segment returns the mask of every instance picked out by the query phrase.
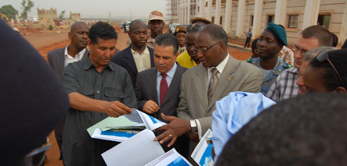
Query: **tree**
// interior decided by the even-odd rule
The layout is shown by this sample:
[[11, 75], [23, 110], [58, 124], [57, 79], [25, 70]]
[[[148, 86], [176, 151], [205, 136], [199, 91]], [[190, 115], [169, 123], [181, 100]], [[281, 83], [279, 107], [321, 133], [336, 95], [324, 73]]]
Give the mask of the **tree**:
[[12, 5], [3, 5], [0, 9], [0, 13], [1, 13], [5, 15], [10, 19], [15, 19], [15, 15], [19, 14], [18, 13], [18, 12], [15, 8], [14, 9]]
[[65, 10], [61, 11], [61, 15], [60, 13], [58, 18], [60, 21], [64, 20], [64, 18]]
[[31, 11], [31, 9], [34, 5], [34, 3], [30, 0], [26, 1], [28, 0], [22, 0], [22, 4], [21, 2], [22, 6], [21, 9], [23, 9], [22, 14], [21, 12], [21, 17], [24, 19], [28, 18], [27, 17], [27, 13]]

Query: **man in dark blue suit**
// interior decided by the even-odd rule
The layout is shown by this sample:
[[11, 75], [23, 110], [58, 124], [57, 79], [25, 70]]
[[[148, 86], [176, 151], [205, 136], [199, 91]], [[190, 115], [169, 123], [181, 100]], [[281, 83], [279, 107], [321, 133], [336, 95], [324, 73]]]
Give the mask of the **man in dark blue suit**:
[[[135, 91], [137, 99], [138, 109], [142, 111], [163, 121], [165, 121], [161, 115], [162, 113], [166, 115], [173, 116], [177, 116], [176, 110], [177, 110], [180, 99], [180, 88], [181, 80], [183, 73], [188, 69], [179, 65], [176, 61], [178, 54], [179, 43], [177, 38], [170, 34], [162, 34], [158, 35], [155, 41], [154, 53], [154, 57], [155, 67], [149, 69], [139, 73], [137, 79]], [[188, 147], [189, 140], [187, 136], [183, 135], [184, 136], [178, 137], [177, 142], [168, 149], [167, 144], [162, 144], [162, 146], [165, 151], [169, 151], [173, 146], [182, 156], [188, 157]], [[163, 132], [156, 132], [157, 136]]]
[[153, 50], [152, 48], [146, 46], [147, 38], [148, 40], [147, 26], [140, 20], [135, 20], [130, 23], [130, 29], [128, 34], [131, 40], [131, 42], [130, 46], [112, 57], [111, 61], [121, 66], [127, 70], [132, 80], [133, 87], [135, 87], [136, 80], [137, 76], [138, 73], [149, 68], [154, 67]]

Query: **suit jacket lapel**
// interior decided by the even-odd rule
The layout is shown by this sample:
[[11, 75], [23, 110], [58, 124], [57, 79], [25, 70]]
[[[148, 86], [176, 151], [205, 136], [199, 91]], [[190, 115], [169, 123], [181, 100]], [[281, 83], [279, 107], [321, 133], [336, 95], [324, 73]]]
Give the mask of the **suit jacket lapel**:
[[59, 66], [59, 70], [60, 72], [58, 73], [62, 73], [63, 70], [65, 66], [65, 54], [64, 56], [65, 47], [63, 48], [59, 51], [59, 54], [63, 56], [55, 56], [57, 57], [57, 65]]
[[163, 104], [167, 101], [168, 101], [175, 91], [180, 90], [179, 88], [181, 83], [181, 79], [177, 78], [180, 77], [182, 77], [183, 68], [178, 64], [177, 63], [177, 68], [171, 83], [166, 93], [164, 100], [162, 104]]
[[125, 58], [125, 62], [136, 75], [138, 73], [136, 65], [131, 51], [131, 46], [129, 46], [126, 51], [126, 56], [123, 58]]
[[156, 101], [154, 101], [158, 103], [158, 98], [156, 85], [157, 81], [157, 71], [155, 68], [154, 70], [150, 69], [148, 70], [152, 70], [147, 78], [147, 84], [149, 87], [151, 91], [154, 94]]
[[[207, 110], [208, 106], [207, 88], [207, 75], [206, 68], [201, 65], [203, 64], [198, 65], [199, 69], [193, 76], [193, 78], [196, 90], [198, 96], [204, 108], [204, 110]], [[185, 87], [188, 88], [193, 88], [191, 87]]]
[[213, 106], [217, 100], [219, 100], [226, 87], [231, 83], [231, 79], [230, 79], [232, 74], [234, 73], [235, 69], [235, 64], [231, 63], [233, 62], [233, 57], [229, 56], [229, 59], [220, 77], [216, 86], [215, 91], [212, 98], [210, 103], [208, 107], [208, 110], [210, 110]]

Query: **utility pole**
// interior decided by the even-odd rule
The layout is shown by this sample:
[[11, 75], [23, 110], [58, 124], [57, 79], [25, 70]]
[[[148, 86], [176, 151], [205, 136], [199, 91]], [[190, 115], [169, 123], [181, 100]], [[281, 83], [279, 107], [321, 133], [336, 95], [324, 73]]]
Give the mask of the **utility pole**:
[[110, 22], [110, 18], [111, 12], [109, 12], [109, 24]]

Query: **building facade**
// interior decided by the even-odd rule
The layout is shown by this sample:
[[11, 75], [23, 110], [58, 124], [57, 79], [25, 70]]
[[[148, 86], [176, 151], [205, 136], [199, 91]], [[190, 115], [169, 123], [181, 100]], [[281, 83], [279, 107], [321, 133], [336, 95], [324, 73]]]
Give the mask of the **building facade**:
[[253, 38], [257, 38], [270, 22], [283, 25], [286, 29], [288, 42], [293, 44], [302, 30], [309, 26], [318, 24], [325, 27], [338, 36], [339, 40], [339, 44], [343, 43], [346, 39], [347, 33], [347, 0], [175, 0], [177, 3], [177, 13], [178, 23], [183, 24], [189, 24], [191, 18], [198, 17], [204, 17], [210, 20], [214, 23], [223, 26], [229, 36], [241, 38], [245, 38], [247, 32], [251, 27], [253, 34]]

